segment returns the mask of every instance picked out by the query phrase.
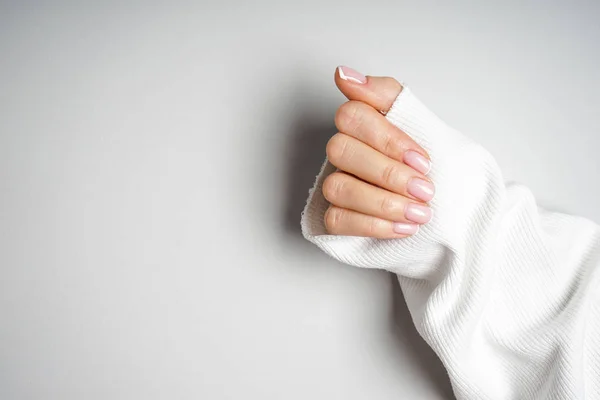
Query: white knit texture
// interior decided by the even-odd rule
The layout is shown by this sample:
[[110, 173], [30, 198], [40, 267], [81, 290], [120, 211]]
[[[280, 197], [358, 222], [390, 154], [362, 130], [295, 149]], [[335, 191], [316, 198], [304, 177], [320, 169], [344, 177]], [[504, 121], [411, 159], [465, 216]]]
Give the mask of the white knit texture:
[[323, 222], [323, 215], [328, 205], [321, 192], [322, 180], [336, 169], [326, 161], [311, 192], [302, 217], [302, 228], [304, 236], [334, 258], [353, 266], [384, 269], [397, 274], [416, 329], [441, 359], [449, 375], [457, 399], [600, 399], [600, 228], [586, 219], [540, 210], [529, 190], [519, 185], [506, 186], [496, 162], [487, 151], [447, 125], [423, 105], [408, 88], [404, 88], [385, 118], [417, 141], [431, 156], [433, 167], [429, 175], [436, 185], [436, 195], [431, 204], [435, 217], [412, 238], [387, 240], [327, 235]]

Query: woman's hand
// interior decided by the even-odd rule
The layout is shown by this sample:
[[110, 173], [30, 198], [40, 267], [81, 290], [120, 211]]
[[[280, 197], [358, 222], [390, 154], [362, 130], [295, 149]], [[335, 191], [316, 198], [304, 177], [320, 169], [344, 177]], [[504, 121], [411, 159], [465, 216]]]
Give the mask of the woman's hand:
[[323, 186], [323, 194], [331, 204], [325, 215], [325, 225], [329, 234], [373, 237], [378, 238], [401, 238], [416, 234], [420, 224], [428, 223], [432, 216], [431, 210], [426, 203], [434, 197], [434, 186], [426, 176], [430, 169], [431, 164], [428, 154], [407, 135], [389, 122], [382, 114], [389, 110], [403, 87], [394, 79], [387, 77], [366, 77], [354, 70], [343, 66], [336, 69], [335, 81], [339, 89], [350, 100], [340, 106], [334, 119], [338, 131], [328, 142], [326, 150], [329, 161], [340, 170], [326, 177]]

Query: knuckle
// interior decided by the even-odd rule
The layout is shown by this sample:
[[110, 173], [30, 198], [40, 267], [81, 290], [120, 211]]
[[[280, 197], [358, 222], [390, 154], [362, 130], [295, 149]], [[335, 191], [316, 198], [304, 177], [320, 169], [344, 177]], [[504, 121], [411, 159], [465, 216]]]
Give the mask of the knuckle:
[[339, 107], [335, 117], [335, 123], [337, 128], [341, 131], [351, 133], [356, 131], [362, 122], [362, 117], [364, 113], [362, 111], [361, 103], [354, 101], [348, 101]]
[[402, 153], [404, 149], [404, 145], [403, 141], [399, 138], [391, 134], [386, 134], [383, 139], [382, 149], [384, 154], [388, 155], [389, 157], [397, 159]]
[[393, 187], [397, 186], [397, 184], [399, 173], [397, 165], [393, 163], [390, 163], [383, 169], [381, 178], [383, 185], [389, 187]]
[[340, 133], [336, 133], [328, 142], [326, 148], [326, 153], [328, 158], [334, 165], [339, 164], [339, 162], [349, 157], [349, 140], [348, 136]]
[[328, 232], [333, 234], [339, 231], [341, 222], [342, 213], [343, 213], [342, 209], [334, 207], [329, 207], [326, 211], [324, 217], [325, 228]]
[[382, 199], [380, 203], [380, 211], [383, 216], [393, 216], [398, 213], [399, 206], [398, 202], [391, 196], [387, 195], [382, 198]]
[[403, 88], [402, 87], [401, 83], [397, 81], [398, 80], [393, 77], [386, 77], [386, 81], [387, 86], [391, 88], [395, 92], [401, 92], [399, 91]]
[[382, 220], [375, 218], [371, 218], [367, 225], [366, 234], [370, 237], [376, 237], [380, 234], [382, 226]]
[[338, 202], [343, 195], [343, 189], [345, 185], [345, 180], [341, 173], [333, 173], [325, 178], [322, 189], [325, 199], [331, 203]]

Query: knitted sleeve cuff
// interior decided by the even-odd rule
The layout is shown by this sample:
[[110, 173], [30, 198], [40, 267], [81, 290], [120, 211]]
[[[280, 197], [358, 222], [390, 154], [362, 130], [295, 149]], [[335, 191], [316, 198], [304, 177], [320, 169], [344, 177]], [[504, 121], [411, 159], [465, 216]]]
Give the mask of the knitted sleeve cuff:
[[418, 100], [408, 88], [404, 88], [385, 118], [416, 140], [431, 155], [432, 169], [429, 174], [436, 187], [436, 194], [430, 204], [434, 212], [433, 219], [410, 238], [385, 240], [369, 238], [328, 235], [324, 229], [323, 215], [328, 205], [321, 192], [323, 179], [336, 169], [326, 161], [310, 193], [301, 221], [304, 236], [334, 258], [349, 265], [385, 269], [396, 273], [417, 330], [437, 354], [447, 370], [456, 396], [461, 399], [528, 399], [551, 398], [561, 399], [600, 398], [600, 293], [598, 289], [600, 277], [600, 231], [596, 224], [582, 218], [539, 210], [530, 191], [521, 185], [505, 186], [498, 165], [487, 151], [444, 123]]
[[461, 246], [462, 238], [474, 234], [472, 221], [477, 218], [490, 219], [500, 205], [504, 194], [504, 187], [501, 176], [496, 164], [489, 153], [455, 130], [449, 127], [419, 101], [409, 88], [404, 87], [385, 117], [393, 124], [402, 130], [428, 151], [432, 161], [432, 168], [429, 175], [436, 187], [436, 194], [430, 205], [433, 211], [433, 220], [422, 227], [417, 234], [405, 239], [380, 240], [368, 238], [327, 235], [323, 216], [329, 204], [321, 193], [324, 178], [336, 170], [326, 159], [311, 191], [301, 221], [302, 230], [305, 237], [330, 255], [347, 264], [363, 267], [386, 269], [407, 276], [422, 278], [433, 272], [435, 258], [439, 256], [439, 244], [452, 247]]

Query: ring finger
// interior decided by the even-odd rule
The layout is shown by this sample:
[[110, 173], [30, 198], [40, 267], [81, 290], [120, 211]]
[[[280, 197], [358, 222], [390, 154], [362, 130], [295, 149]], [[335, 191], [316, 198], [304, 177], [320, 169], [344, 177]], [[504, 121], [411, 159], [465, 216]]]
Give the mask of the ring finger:
[[339, 169], [354, 175], [363, 180], [390, 191], [419, 201], [428, 202], [434, 197], [434, 186], [425, 176], [406, 165], [388, 157], [362, 142], [352, 137], [342, 133], [338, 133], [329, 140], [326, 150], [329, 161]]
[[413, 201], [405, 197], [371, 185], [343, 172], [335, 172], [327, 177], [323, 183], [322, 191], [327, 201], [335, 206], [391, 221], [424, 224], [430, 221], [432, 214], [431, 210], [427, 205]]

